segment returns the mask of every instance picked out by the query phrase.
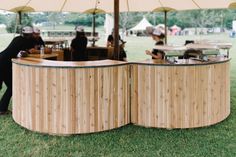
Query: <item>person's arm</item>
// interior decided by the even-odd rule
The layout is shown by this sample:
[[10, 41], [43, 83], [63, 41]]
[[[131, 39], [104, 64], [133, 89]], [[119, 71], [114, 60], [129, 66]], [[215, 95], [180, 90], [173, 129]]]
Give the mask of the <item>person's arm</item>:
[[39, 54], [40, 52], [41, 51], [34, 48], [32, 48], [27, 51], [31, 54]]
[[40, 40], [40, 45], [43, 45], [45, 48], [45, 43], [40, 35], [39, 42]]
[[[32, 48], [27, 51], [31, 54], [39, 54], [40, 52], [41, 51], [35, 48]], [[51, 53], [53, 51], [51, 50], [53, 49], [44, 47], [44, 53], [47, 54]]]
[[145, 50], [146, 54], [151, 56], [156, 59], [162, 59], [163, 57], [161, 53], [157, 53], [156, 55], [151, 52], [152, 51], [146, 50], [146, 52]]
[[48, 54], [52, 53], [52, 49], [47, 47], [44, 48], [44, 53], [47, 54]]
[[76, 60], [75, 57], [75, 52], [74, 54], [75, 50], [75, 46], [74, 48], [75, 44], [75, 39], [73, 39], [70, 45], [70, 51], [71, 55], [70, 59], [71, 61], [75, 61]]
[[0, 78], [0, 91], [2, 88], [3, 80]]
[[106, 46], [109, 47], [113, 46], [112, 45], [111, 42], [107, 41], [107, 42]]
[[123, 61], [127, 62], [128, 61], [126, 57], [125, 58], [124, 56]]
[[70, 51], [73, 52], [74, 52], [75, 48], [74, 50], [74, 40], [72, 40], [70, 47]]

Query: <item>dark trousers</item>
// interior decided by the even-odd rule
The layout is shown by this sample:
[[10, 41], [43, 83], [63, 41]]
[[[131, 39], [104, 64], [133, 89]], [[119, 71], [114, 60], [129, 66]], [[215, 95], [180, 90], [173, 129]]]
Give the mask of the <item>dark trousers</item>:
[[6, 84], [7, 88], [7, 89], [2, 97], [0, 101], [0, 112], [4, 112], [8, 110], [9, 103], [12, 96], [12, 75], [11, 71], [9, 72], [1, 74], [3, 73], [0, 74], [5, 76], [1, 77], [3, 78], [3, 82]]

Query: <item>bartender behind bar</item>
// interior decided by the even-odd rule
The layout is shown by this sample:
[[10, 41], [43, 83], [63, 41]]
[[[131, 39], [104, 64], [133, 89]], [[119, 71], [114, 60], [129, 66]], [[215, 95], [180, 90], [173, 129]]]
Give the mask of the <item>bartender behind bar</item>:
[[[164, 45], [163, 38], [164, 40], [165, 36], [159, 29], [151, 28], [153, 27], [147, 27], [146, 29], [147, 33], [152, 35], [153, 40], [156, 42], [155, 45]], [[155, 49], [154, 51], [154, 49], [151, 51], [147, 50], [144, 52], [148, 55], [152, 56], [152, 59], [164, 59], [165, 57], [165, 53], [162, 51]]]
[[86, 51], [88, 41], [86, 36], [85, 35], [84, 28], [81, 26], [77, 26], [76, 29], [76, 37], [72, 40], [71, 45], [72, 60], [75, 61], [87, 61], [88, 59], [88, 55]]

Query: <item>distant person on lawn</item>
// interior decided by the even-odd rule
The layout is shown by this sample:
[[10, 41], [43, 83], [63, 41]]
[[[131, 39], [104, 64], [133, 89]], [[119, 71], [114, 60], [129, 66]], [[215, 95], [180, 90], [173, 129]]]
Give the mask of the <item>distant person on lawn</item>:
[[18, 53], [21, 51], [27, 51], [32, 48], [33, 48], [32, 35], [33, 31], [32, 27], [27, 26], [22, 29], [22, 35], [15, 37], [11, 42], [7, 48], [0, 53], [0, 89], [2, 89], [2, 87], [3, 81], [7, 87], [6, 91], [5, 92], [0, 101], [0, 115], [5, 115], [11, 113], [8, 110], [9, 103], [12, 96], [12, 64], [11, 60], [12, 58], [16, 58]]

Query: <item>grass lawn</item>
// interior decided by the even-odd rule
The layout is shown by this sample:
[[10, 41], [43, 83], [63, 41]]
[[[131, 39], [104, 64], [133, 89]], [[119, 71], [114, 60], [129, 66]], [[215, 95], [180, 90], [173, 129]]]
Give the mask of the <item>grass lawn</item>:
[[[14, 122], [11, 116], [4, 116], [0, 117], [0, 157], [5, 156], [9, 157], [30, 156], [62, 156], [66, 157], [71, 156], [138, 156], [160, 156], [173, 157], [177, 156], [196, 157], [235, 157], [236, 155], [236, 53], [236, 39], [229, 38], [227, 34], [220, 34], [222, 35], [199, 36], [189, 36], [169, 37], [169, 43], [173, 44], [174, 43], [183, 44], [186, 39], [205, 39], [222, 40], [232, 42], [234, 45], [231, 51], [231, 114], [226, 120], [216, 125], [202, 128], [190, 129], [179, 129], [169, 130], [163, 129], [147, 128], [130, 125], [125, 126], [121, 128], [109, 131], [98, 133], [82, 135], [77, 135], [61, 137], [41, 134], [32, 132], [22, 128]], [[125, 39], [127, 42], [126, 49], [128, 53], [128, 60], [143, 60], [150, 57], [144, 54], [144, 50], [152, 48], [154, 44], [151, 38], [143, 37], [129, 37]], [[0, 50], [2, 50], [11, 40], [7, 34], [0, 34]], [[100, 39], [99, 44], [104, 44], [105, 40]], [[0, 97], [4, 93], [1, 90]]]

